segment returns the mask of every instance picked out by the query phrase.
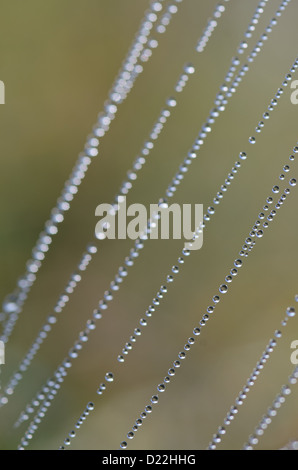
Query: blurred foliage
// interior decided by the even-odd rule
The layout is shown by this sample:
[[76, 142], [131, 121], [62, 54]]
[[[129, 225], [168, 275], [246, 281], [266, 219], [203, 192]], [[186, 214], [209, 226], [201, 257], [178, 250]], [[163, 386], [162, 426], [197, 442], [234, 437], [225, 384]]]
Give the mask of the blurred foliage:
[[[250, 153], [248, 158], [205, 233], [203, 248], [190, 257], [171, 291], [123, 366], [119, 366], [116, 359], [181, 251], [181, 241], [149, 242], [80, 357], [74, 364], [64, 385], [34, 439], [31, 448], [59, 448], [109, 370], [115, 371], [116, 379], [109, 392], [95, 402], [96, 408], [73, 442], [73, 448], [117, 448], [152, 395], [208, 306], [222, 283], [296, 142], [298, 107], [291, 104], [289, 87], [255, 145], [251, 147], [247, 141], [296, 56], [298, 4], [292, 2], [224, 113], [219, 119], [173, 200], [180, 203], [203, 203], [207, 208], [242, 150]], [[0, 282], [2, 298], [14, 289], [16, 278], [22, 274], [31, 249], [100, 111], [148, 4], [148, 0], [69, 0], [45, 2], [29, 0], [25, 2], [2, 2], [0, 22], [1, 79], [6, 84], [6, 104], [0, 107], [1, 125], [1, 278]], [[100, 154], [94, 161], [45, 261], [6, 351], [6, 363], [1, 372], [2, 386], [15, 368], [53, 307], [87, 243], [92, 239], [96, 222], [95, 207], [102, 202], [110, 202], [146, 138], [166, 98], [173, 93], [174, 86], [185, 62], [193, 62], [197, 70], [179, 101], [168, 124], [128, 197], [128, 203], [157, 203], [200, 130], [258, 1], [230, 0], [224, 17], [204, 53], [196, 54], [194, 46], [217, 2], [188, 0], [183, 2], [154, 54], [100, 145]], [[297, 192], [296, 188], [250, 257], [185, 362], [145, 426], [131, 443], [130, 448], [179, 449], [205, 448], [240, 390], [297, 292]], [[129, 241], [108, 241], [99, 244], [99, 251], [78, 288], [10, 403], [1, 410], [1, 449], [15, 448], [23, 430], [14, 431], [11, 426], [19, 413], [61, 361], [96, 306], [131, 246]], [[290, 342], [298, 338], [297, 319], [294, 319], [224, 442], [224, 448], [240, 448], [290, 373]], [[260, 448], [277, 449], [298, 435], [296, 389], [262, 440]], [[271, 0], [250, 44], [254, 45], [280, 2]]]

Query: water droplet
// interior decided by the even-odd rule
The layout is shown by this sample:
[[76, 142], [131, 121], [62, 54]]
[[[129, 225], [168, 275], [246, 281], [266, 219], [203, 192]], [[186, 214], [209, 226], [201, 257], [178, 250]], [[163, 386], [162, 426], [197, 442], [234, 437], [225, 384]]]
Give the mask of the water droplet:
[[95, 245], [91, 244], [89, 244], [87, 248], [88, 253], [93, 254], [97, 253], [97, 247]]
[[295, 308], [293, 307], [288, 307], [286, 311], [287, 316], [290, 317], [294, 317], [296, 313]]
[[175, 107], [177, 103], [176, 99], [174, 98], [169, 98], [167, 101], [167, 105], [170, 107]]
[[49, 317], [48, 315], [47, 322], [51, 324], [55, 324], [57, 321], [57, 317], [54, 315], [50, 315]]
[[236, 261], [235, 259], [234, 266], [238, 268], [239, 267], [241, 267], [243, 263], [241, 259], [237, 259]]
[[263, 234], [263, 230], [258, 230], [256, 234], [258, 238], [262, 238], [264, 233]]
[[93, 312], [93, 318], [97, 320], [102, 318], [102, 315], [100, 310], [99, 309], [95, 309]]
[[219, 287], [219, 289], [220, 293], [224, 293], [223, 294], [227, 293], [228, 289], [227, 285], [223, 284]]
[[7, 313], [12, 313], [16, 312], [18, 308], [16, 296], [12, 295], [9, 295], [4, 301], [2, 307], [4, 312]]
[[114, 377], [113, 373], [110, 372], [106, 374], [105, 377], [106, 381], [109, 382], [113, 382], [114, 378]]
[[184, 68], [185, 73], [189, 74], [193, 74], [195, 71], [195, 67], [190, 63], [188, 64], [186, 64]]
[[169, 207], [168, 204], [167, 200], [165, 198], [161, 198], [163, 199], [160, 199], [158, 205], [160, 208], [167, 209]]

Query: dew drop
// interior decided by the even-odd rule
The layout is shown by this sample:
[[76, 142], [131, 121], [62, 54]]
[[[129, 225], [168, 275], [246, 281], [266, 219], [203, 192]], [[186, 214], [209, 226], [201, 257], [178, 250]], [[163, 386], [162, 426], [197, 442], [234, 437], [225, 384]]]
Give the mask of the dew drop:
[[105, 377], [106, 381], [109, 382], [113, 382], [114, 378], [114, 377], [113, 373], [110, 372], [106, 374]]
[[55, 324], [57, 321], [57, 317], [53, 315], [50, 315], [49, 317], [48, 315], [47, 322], [51, 324]]
[[241, 267], [243, 263], [241, 259], [237, 259], [236, 261], [235, 259], [234, 266], [238, 268], [239, 267]]
[[219, 287], [219, 289], [220, 293], [224, 293], [223, 294], [227, 293], [228, 289], [227, 285], [223, 284]]
[[17, 302], [17, 298], [13, 295], [9, 296], [4, 300], [2, 307], [5, 313], [13, 313], [17, 311], [18, 307]]
[[167, 101], [167, 105], [170, 107], [175, 107], [177, 103], [175, 98], [169, 98]]
[[167, 209], [168, 208], [168, 204], [166, 199], [164, 198], [163, 198], [159, 200], [158, 206], [163, 209]]
[[258, 238], [262, 238], [264, 233], [263, 234], [263, 230], [258, 230], [256, 234], [256, 235]]
[[288, 307], [286, 311], [287, 316], [290, 317], [294, 317], [296, 313], [295, 308], [293, 307]]
[[189, 74], [193, 74], [195, 71], [195, 67], [190, 63], [188, 64], [186, 64], [184, 68], [185, 73]]

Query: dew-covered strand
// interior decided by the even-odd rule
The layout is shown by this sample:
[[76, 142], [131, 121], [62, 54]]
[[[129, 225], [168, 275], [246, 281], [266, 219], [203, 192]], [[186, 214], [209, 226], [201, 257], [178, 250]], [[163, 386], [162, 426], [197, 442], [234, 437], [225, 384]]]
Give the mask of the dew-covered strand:
[[[225, 111], [229, 100], [237, 90], [239, 86], [249, 69], [249, 66], [246, 62], [242, 67], [230, 86], [228, 86], [226, 82], [231, 81], [235, 74], [236, 69], [240, 62], [238, 58], [233, 58], [225, 81], [221, 87], [214, 102], [216, 107], [211, 110], [207, 119], [203, 125], [191, 150], [188, 157], [184, 161], [179, 170], [174, 177], [166, 192], [166, 198], [174, 197], [173, 196], [188, 170], [192, 162], [190, 156], [192, 155], [196, 155], [203, 145], [207, 137], [212, 131], [214, 123], [221, 113]], [[262, 49], [264, 42], [257, 41], [259, 45], [257, 51], [252, 58], [248, 55], [248, 62], [252, 63], [258, 54]], [[276, 25], [276, 23], [273, 18], [266, 30], [268, 35], [272, 31], [272, 27]], [[255, 137], [251, 137], [249, 140], [252, 144], [256, 141]], [[289, 0], [282, 3], [289, 3]]]
[[[118, 105], [125, 100], [136, 79], [144, 69], [137, 63], [147, 42], [149, 36], [154, 24], [158, 18], [158, 14], [162, 9], [164, 0], [150, 2], [150, 7], [145, 14], [138, 32], [111, 89], [104, 111], [98, 115], [97, 123], [93, 126], [93, 131], [87, 138], [83, 152], [80, 153], [69, 178], [65, 183], [57, 202], [44, 226], [32, 251], [32, 258], [27, 261], [25, 273], [19, 280], [14, 292], [5, 298], [3, 305], [3, 310], [0, 315], [0, 321], [8, 320], [4, 326], [3, 341], [7, 342], [14, 328], [29, 293], [36, 279], [36, 275], [39, 270], [52, 242], [53, 237], [58, 233], [59, 225], [64, 219], [64, 213], [70, 209], [70, 205], [81, 183], [85, 176], [93, 158], [97, 156], [100, 139], [106, 134], [118, 110]], [[183, 0], [173, 0], [173, 4], [179, 3]], [[13, 302], [9, 301], [13, 297]]]
[[[118, 203], [121, 202], [121, 197], [126, 196], [132, 187], [134, 182], [137, 178], [138, 174], [143, 167], [166, 123], [171, 114], [171, 109], [177, 106], [177, 99], [171, 96], [167, 101], [151, 131], [140, 152], [134, 162], [132, 169], [127, 172], [127, 178], [122, 184], [114, 200], [113, 206], [116, 214], [119, 207]], [[88, 244], [77, 267], [77, 271], [73, 272], [69, 281], [64, 291], [61, 295], [54, 309], [54, 314], [50, 315], [57, 321], [56, 313], [61, 313], [64, 307], [69, 300], [69, 296], [73, 293], [78, 284], [82, 278], [82, 272], [85, 271], [93, 256], [98, 251], [94, 241], [93, 243]], [[4, 393], [6, 397], [4, 401], [0, 399], [0, 405], [7, 403], [8, 395], [13, 395], [16, 385], [23, 379], [23, 374], [28, 368], [37, 351], [48, 335], [51, 328], [50, 322], [47, 320], [41, 329], [37, 337], [19, 366], [19, 368], [9, 382]], [[184, 73], [187, 77], [195, 72], [195, 67], [189, 63], [184, 68]], [[102, 232], [102, 239], [98, 233], [97, 238], [104, 240], [105, 236]], [[112, 300], [112, 293], [109, 300]]]
[[[219, 3], [215, 8], [211, 19], [209, 20], [207, 25], [203, 33], [198, 42], [196, 49], [199, 53], [203, 52], [213, 33], [218, 24], [218, 20], [222, 15], [226, 8], [222, 3]], [[224, 0], [227, 2], [230, 0]]]
[[[115, 279], [111, 284], [111, 290], [119, 290], [119, 285], [123, 280], [127, 273], [127, 268], [121, 267]], [[132, 249], [131, 255], [126, 261], [127, 267], [131, 262], [138, 254], [138, 250], [142, 248], [144, 240], [137, 240], [134, 251]], [[181, 168], [182, 175], [179, 173], [176, 179], [177, 180], [176, 184], [179, 184], [186, 170], [191, 158], [194, 158], [191, 151], [184, 164]], [[89, 325], [87, 325], [87, 329], [83, 333], [81, 338], [83, 342], [88, 340], [89, 329], [90, 330], [94, 329], [94, 321], [89, 321]], [[106, 300], [100, 302], [99, 308], [100, 307], [99, 311], [107, 308], [107, 304]], [[208, 314], [205, 314], [201, 322], [204, 326], [209, 317]], [[204, 128], [204, 133], [209, 131], [209, 127], [212, 122], [212, 119]], [[173, 275], [169, 275], [168, 280], [169, 282], [173, 279]], [[175, 361], [175, 365], [176, 367], [180, 365], [180, 361]], [[200, 142], [196, 140], [196, 148], [200, 146]], [[136, 334], [140, 334], [140, 330], [139, 327], [136, 331]], [[109, 298], [112, 296], [108, 293], [106, 297]], [[96, 313], [96, 315], [100, 315], [100, 313]], [[217, 115], [216, 111], [214, 115]], [[186, 357], [182, 355], [183, 358]]]
[[[278, 344], [278, 340], [282, 335], [280, 330], [276, 330], [273, 336], [270, 340], [266, 348], [256, 366], [253, 370], [242, 389], [239, 393], [235, 401], [235, 402], [227, 413], [224, 420], [223, 424], [219, 426], [210, 443], [209, 442], [208, 450], [215, 450], [218, 444], [222, 442], [223, 439], [227, 432], [227, 430], [238, 414], [233, 411], [237, 410], [239, 413], [239, 410], [245, 401], [249, 393], [259, 377], [270, 357], [272, 353]], [[295, 309], [291, 308], [286, 310], [286, 317], [282, 320], [281, 324], [283, 327], [287, 325], [289, 318], [295, 317]]]
[[[189, 351], [192, 344], [194, 344], [196, 338], [200, 336], [203, 328], [205, 327], [210, 317], [210, 313], [213, 315], [221, 297], [217, 293], [213, 297], [217, 301], [207, 307], [206, 312], [208, 312], [203, 314], [198, 326], [193, 329], [191, 338], [192, 342], [186, 341], [184, 351], [180, 351], [177, 356], [177, 359], [173, 361], [172, 365], [164, 379], [163, 382], [165, 386], [161, 392], [165, 392], [167, 383], [169, 384], [171, 377], [175, 375], [177, 370], [180, 368], [187, 356], [187, 351]], [[234, 277], [238, 275], [239, 267], [242, 270], [243, 263], [239, 263], [240, 259], [236, 258], [233, 264], [238, 266], [238, 268], [233, 267], [230, 272], [231, 280], [232, 281]], [[253, 230], [251, 230], [248, 237], [245, 240], [245, 246], [250, 245], [254, 247], [258, 239], [252, 240], [255, 235]], [[151, 397], [150, 403], [144, 408], [147, 413], [149, 408], [151, 413], [153, 409], [152, 405], [157, 405], [159, 395], [156, 393], [154, 400]], [[230, 422], [233, 419], [230, 417], [238, 412], [237, 407], [233, 406], [229, 413]], [[276, 338], [280, 337], [278, 331], [274, 334]], [[253, 378], [255, 382], [258, 374], [254, 374]], [[248, 249], [247, 254], [251, 254], [252, 250]], [[161, 383], [157, 387], [158, 392]], [[127, 446], [127, 441], [122, 441], [126, 443], [125, 449]], [[220, 290], [223, 286], [223, 283], [220, 287]], [[272, 343], [270, 347], [274, 347]], [[253, 384], [251, 381], [251, 387]], [[268, 197], [266, 201], [268, 201]]]
[[[111, 281], [110, 288], [112, 290], [105, 293], [105, 298], [99, 302], [99, 309], [96, 310], [93, 315], [94, 320], [87, 321], [87, 332], [85, 329], [84, 335], [86, 342], [88, 339], [88, 322], [89, 322], [89, 328], [91, 323], [94, 330], [94, 321], [101, 318], [101, 311], [107, 309], [107, 302], [113, 299], [112, 291], [116, 291], [119, 290], [120, 285], [127, 274], [127, 268], [133, 265], [134, 260], [138, 256], [139, 252], [144, 246], [144, 242], [148, 237], [144, 235], [143, 241], [140, 239], [136, 241], [134, 248], [131, 251], [129, 256], [125, 260], [125, 267], [121, 266], [119, 269], [117, 274], [112, 282]], [[184, 69], [185, 74], [192, 74], [194, 70], [193, 66], [191, 64], [187, 64]], [[176, 101], [174, 98], [170, 98], [167, 102], [168, 107], [172, 107], [176, 105]], [[78, 351], [74, 354], [70, 355], [71, 359], [73, 359], [78, 356]], [[148, 223], [147, 233], [150, 233], [151, 227], [151, 223]], [[156, 135], [159, 128], [155, 127], [152, 134]], [[141, 161], [137, 161], [137, 165], [139, 165]], [[125, 185], [121, 187], [125, 189]], [[186, 160], [189, 161], [189, 158]]]
[[[127, 195], [137, 177], [138, 172], [142, 169], [150, 152], [154, 147], [154, 142], [159, 136], [171, 113], [171, 108], [176, 107], [177, 101], [175, 97], [171, 97], [166, 101], [166, 106], [161, 112], [159, 117], [153, 127], [150, 133], [149, 138], [145, 143], [134, 163], [132, 169], [127, 172], [127, 179], [123, 182], [119, 191], [114, 200], [114, 207], [116, 213], [118, 209], [118, 203], [122, 195]], [[33, 358], [47, 335], [44, 334], [44, 330], [51, 331], [47, 321], [42, 328], [38, 336], [25, 357], [22, 361], [19, 367], [23, 373], [27, 370]], [[187, 63], [184, 67], [183, 72], [179, 79], [176, 87], [176, 91], [181, 92], [187, 83], [189, 75], [195, 73], [195, 68], [191, 63]], [[17, 384], [23, 377], [19, 369], [10, 380], [6, 388], [5, 395], [0, 403], [4, 404], [8, 402], [8, 395], [12, 395]], [[60, 302], [60, 299], [73, 292], [77, 284], [74, 284], [72, 278], [76, 275], [76, 271], [71, 277], [71, 281], [67, 285], [65, 291], [61, 296], [58, 303], [54, 309], [55, 313], [61, 312], [66, 302]], [[91, 260], [92, 256], [96, 251], [96, 246], [94, 251], [90, 251], [87, 246], [88, 255], [84, 254], [82, 260], [79, 264], [79, 270], [84, 271]], [[132, 251], [130, 256], [126, 258], [126, 265], [129, 266], [133, 265], [133, 258], [136, 258], [137, 252]], [[119, 286], [117, 280], [121, 281], [118, 276], [110, 285], [111, 290], [118, 290]], [[105, 300], [111, 300], [114, 298], [109, 290], [105, 295], [105, 299], [102, 304], [102, 308], [106, 308]], [[156, 11], [160, 11], [162, 5], [155, 2], [152, 8]], [[176, 13], [178, 8], [173, 5], [168, 7], [171, 14]], [[96, 315], [96, 319], [102, 318], [100, 312]], [[116, 105], [111, 105], [113, 111]], [[36, 343], [39, 345], [36, 350]], [[221, 12], [225, 10], [220, 8]]]
[[264, 8], [265, 8], [269, 1], [270, 0], [262, 0], [258, 5], [256, 10], [245, 34], [245, 37], [249, 39], [252, 35], [255, 30], [256, 26], [258, 23], [263, 12], [264, 12]]
[[[83, 412], [80, 416], [75, 425], [75, 430], [71, 430], [69, 433], [67, 438], [65, 438], [62, 446], [60, 446], [59, 450], [65, 450], [65, 448], [70, 446], [72, 441], [71, 440], [75, 438], [77, 435], [77, 430], [80, 429], [85, 420], [86, 420], [87, 416], [89, 416], [90, 412], [94, 410], [95, 406], [94, 406], [93, 402], [89, 402]], [[25, 440], [26, 438], [26, 434], [24, 438]], [[22, 441], [21, 444], [22, 446]]]
[[297, 384], [298, 378], [298, 367], [295, 367], [292, 373], [288, 379], [288, 383], [283, 385], [280, 391], [267, 411], [263, 416], [253, 432], [249, 437], [247, 442], [243, 445], [243, 450], [253, 450], [255, 446], [259, 443], [260, 439], [271, 424], [273, 419], [277, 414], [281, 407], [286, 401], [287, 397], [291, 394], [293, 386]]
[[[93, 402], [89, 402], [86, 408], [77, 421], [75, 425], [75, 427], [76, 431], [73, 431], [73, 430], [69, 432], [68, 436], [64, 442], [64, 445], [70, 446], [71, 444], [71, 438], [73, 438], [77, 436], [77, 432], [81, 427], [82, 423], [86, 420], [87, 416], [89, 416], [90, 412], [94, 410], [95, 406]], [[105, 382], [101, 383], [98, 388], [97, 393], [98, 395], [102, 395], [106, 390], [108, 385], [110, 384], [114, 381], [115, 377], [114, 373], [108, 371], [105, 375]], [[61, 449], [62, 447], [62, 450], [64, 446], [63, 446], [59, 448]]]

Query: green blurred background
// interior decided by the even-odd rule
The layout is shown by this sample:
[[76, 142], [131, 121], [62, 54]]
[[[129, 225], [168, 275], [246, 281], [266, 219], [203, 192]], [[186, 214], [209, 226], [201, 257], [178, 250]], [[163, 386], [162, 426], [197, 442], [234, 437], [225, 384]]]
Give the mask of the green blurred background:
[[[181, 241], [150, 241], [82, 352], [31, 444], [32, 449], [57, 449], [77, 421], [88, 401], [95, 400], [96, 409], [73, 441], [72, 449], [114, 449], [123, 440], [197, 324], [229, 271], [246, 237], [298, 139], [297, 127], [298, 107], [290, 103], [290, 86], [254, 146], [248, 145], [248, 139], [297, 55], [297, 25], [298, 5], [292, 1], [226, 111], [220, 118], [172, 202], [210, 204], [241, 151], [249, 151], [249, 157], [205, 232], [203, 248], [191, 256], [170, 292], [123, 366], [119, 366], [116, 359], [180, 253]], [[0, 107], [1, 177], [1, 297], [12, 291], [34, 244], [107, 97], [110, 88], [148, 5], [148, 0], [69, 0], [45, 2], [29, 0], [25, 2], [1, 2], [0, 31], [0, 78], [6, 84], [6, 104]], [[94, 212], [98, 203], [111, 202], [167, 98], [173, 90], [184, 63], [193, 62], [197, 71], [179, 99], [177, 107], [128, 197], [128, 203], [157, 203], [200, 130], [258, 1], [232, 0], [227, 4], [227, 11], [204, 53], [200, 55], [195, 52], [195, 44], [216, 4], [214, 0], [184, 0], [173, 20], [126, 102], [120, 108], [80, 189], [43, 265], [6, 351], [6, 365], [1, 367], [2, 387], [14, 370], [53, 307], [87, 243], [92, 239], [96, 222]], [[155, 410], [130, 444], [129, 449], [204, 449], [240, 390], [297, 292], [297, 188], [292, 193], [271, 227], [250, 256], [197, 343]], [[0, 445], [2, 449], [15, 449], [24, 429], [12, 430], [12, 424], [26, 404], [54, 371], [91, 315], [132, 244], [124, 240], [99, 242], [99, 251], [70, 302], [8, 405], [1, 409]], [[292, 370], [290, 343], [298, 338], [298, 319], [290, 322], [280, 344], [220, 448], [240, 449]], [[298, 436], [297, 393], [295, 389], [258, 448], [276, 449]], [[253, 46], [279, 5], [279, 1], [271, 0], [251, 42]], [[115, 371], [116, 380], [101, 399], [95, 392], [109, 370]]]

